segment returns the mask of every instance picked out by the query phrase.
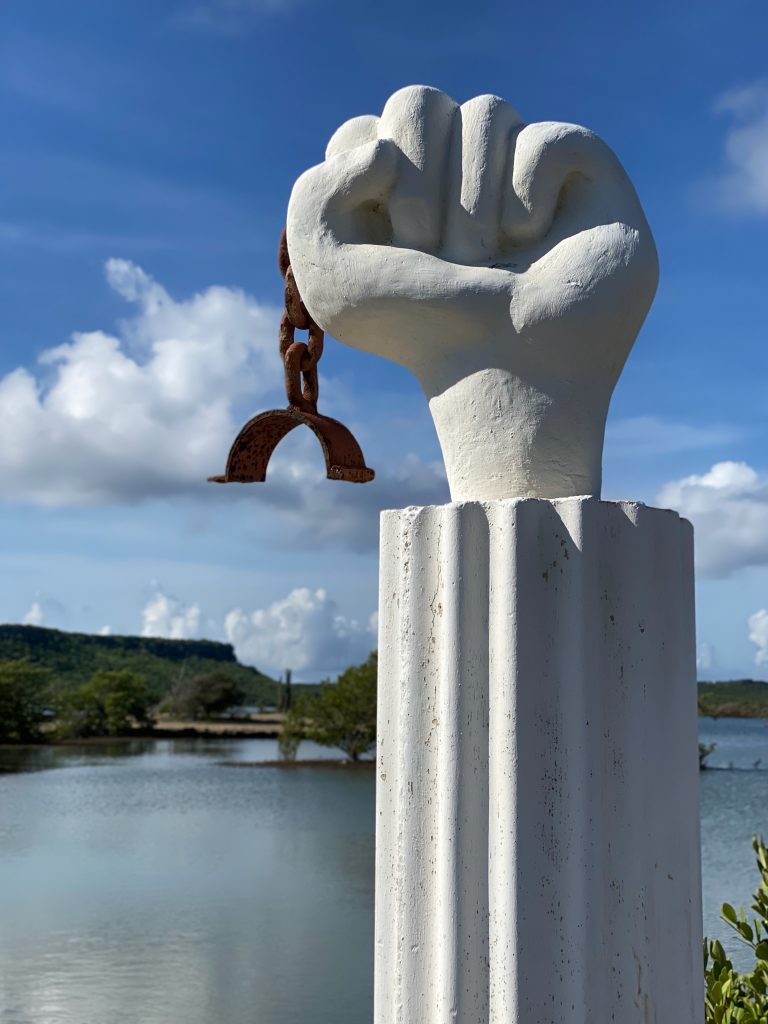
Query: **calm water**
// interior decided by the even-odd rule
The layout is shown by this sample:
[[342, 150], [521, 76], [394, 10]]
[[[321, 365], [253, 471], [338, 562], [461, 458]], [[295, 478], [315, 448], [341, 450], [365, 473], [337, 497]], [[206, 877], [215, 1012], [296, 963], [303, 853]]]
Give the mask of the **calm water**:
[[[366, 1024], [371, 1020], [374, 790], [374, 772], [307, 768], [287, 771], [219, 766], [218, 761], [274, 759], [277, 746], [269, 740], [198, 743], [179, 741], [21, 752], [0, 750], [0, 764], [21, 758], [40, 771], [0, 777], [0, 1023], [5, 1024]], [[768, 829], [768, 771], [708, 771], [702, 774], [702, 823], [706, 929], [712, 934], [725, 934], [716, 912], [722, 900], [748, 901], [755, 877], [749, 840], [753, 832]], [[702, 723], [702, 739], [719, 743], [711, 764], [749, 768], [760, 759], [768, 769], [768, 731], [762, 722], [728, 720]]]

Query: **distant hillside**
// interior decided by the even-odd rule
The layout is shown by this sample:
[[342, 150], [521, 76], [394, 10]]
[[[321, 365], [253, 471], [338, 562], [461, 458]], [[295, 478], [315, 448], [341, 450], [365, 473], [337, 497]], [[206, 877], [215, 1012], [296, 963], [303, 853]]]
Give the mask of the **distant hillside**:
[[768, 683], [760, 681], [746, 679], [723, 682], [699, 682], [698, 687], [699, 708], [700, 714], [713, 717], [743, 717], [768, 718]]
[[125, 669], [143, 675], [156, 691], [159, 698], [165, 695], [181, 676], [192, 677], [218, 671], [234, 677], [246, 695], [246, 704], [271, 705], [277, 703], [279, 686], [275, 681], [256, 669], [241, 665], [237, 660], [231, 645], [205, 640], [176, 640], [130, 636], [107, 636], [73, 633], [40, 627], [20, 625], [0, 625], [0, 661], [27, 659], [50, 669], [55, 684], [64, 687], [72, 686], [85, 682], [95, 671]]

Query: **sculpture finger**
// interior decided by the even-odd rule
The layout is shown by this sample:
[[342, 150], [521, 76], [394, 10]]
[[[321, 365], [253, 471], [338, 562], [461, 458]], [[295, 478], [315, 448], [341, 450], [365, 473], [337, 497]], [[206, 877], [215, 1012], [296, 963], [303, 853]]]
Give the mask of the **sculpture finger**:
[[508, 177], [501, 222], [501, 239], [511, 246], [534, 243], [544, 238], [551, 229], [556, 213], [569, 221], [574, 230], [620, 221], [634, 227], [647, 227], [634, 190], [617, 158], [599, 138], [585, 128], [564, 123], [542, 122], [524, 127], [512, 142], [512, 173]]
[[494, 259], [499, 251], [499, 231], [509, 158], [511, 135], [524, 124], [516, 110], [498, 96], [482, 95], [464, 104], [460, 107], [460, 130], [454, 130], [449, 163], [449, 192], [444, 240], [444, 255], [453, 261], [480, 263]]
[[445, 187], [445, 163], [454, 123], [458, 115], [458, 104], [443, 92], [427, 86], [412, 86], [400, 90], [387, 101], [379, 123], [379, 136], [393, 141], [405, 156], [389, 205], [393, 234], [392, 240], [395, 245], [430, 252], [436, 252], [441, 242]]
[[328, 142], [325, 155], [327, 160], [342, 153], [348, 152], [364, 144], [375, 141], [377, 137], [380, 118], [373, 115], [364, 115], [349, 120], [340, 126]]

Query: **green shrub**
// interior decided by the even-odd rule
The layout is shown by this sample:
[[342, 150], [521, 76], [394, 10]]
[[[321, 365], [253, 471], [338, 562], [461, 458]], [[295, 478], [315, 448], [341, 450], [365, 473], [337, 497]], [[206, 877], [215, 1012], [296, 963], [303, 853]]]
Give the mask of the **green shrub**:
[[124, 734], [130, 732], [135, 725], [142, 726], [152, 726], [151, 706], [153, 701], [151, 689], [143, 677], [128, 671], [98, 671], [82, 686], [58, 694], [56, 700], [56, 735], [61, 738], [81, 738]]
[[737, 972], [718, 940], [704, 939], [704, 968], [706, 988], [705, 1007], [705, 1024], [768, 1024], [768, 851], [761, 837], [754, 837], [753, 844], [760, 880], [750, 908], [756, 916], [749, 922], [743, 907], [737, 912], [728, 902], [722, 906], [722, 918], [735, 933], [754, 953], [755, 961], [753, 969], [745, 974]]
[[47, 690], [49, 682], [49, 673], [44, 669], [24, 659], [0, 663], [0, 742], [32, 742], [41, 738], [40, 728], [45, 716], [47, 701]]
[[340, 748], [354, 762], [375, 745], [376, 737], [377, 655], [374, 651], [364, 663], [348, 668], [335, 683], [325, 682], [321, 684], [319, 693], [310, 697], [303, 697], [295, 702], [285, 718], [280, 743], [283, 756], [293, 760], [298, 739], [305, 738], [325, 746]]

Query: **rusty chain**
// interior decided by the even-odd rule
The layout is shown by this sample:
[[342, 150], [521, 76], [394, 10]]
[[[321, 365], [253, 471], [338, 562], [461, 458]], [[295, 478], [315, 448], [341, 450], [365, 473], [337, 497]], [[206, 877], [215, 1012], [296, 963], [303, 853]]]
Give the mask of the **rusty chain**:
[[[289, 405], [305, 412], [316, 413], [319, 388], [317, 365], [323, 353], [324, 333], [308, 312], [302, 300], [291, 268], [288, 250], [286, 230], [284, 229], [281, 236], [278, 253], [278, 265], [285, 282], [285, 311], [281, 319], [279, 335], [279, 348], [285, 370], [285, 388]], [[308, 330], [308, 342], [295, 341], [295, 330]]]
[[[229, 451], [225, 473], [208, 478], [212, 483], [262, 482], [266, 479], [267, 465], [274, 449], [287, 434], [300, 424], [308, 426], [319, 440], [323, 450], [328, 478], [356, 483], [366, 483], [374, 479], [375, 471], [366, 465], [363, 453], [353, 434], [338, 420], [318, 414], [317, 407], [319, 385], [317, 365], [323, 353], [324, 332], [313, 319], [303, 303], [290, 264], [285, 229], [281, 236], [278, 254], [278, 265], [285, 284], [285, 310], [281, 319], [279, 334], [279, 351], [283, 361], [288, 408], [266, 411], [255, 416], [244, 425], [236, 437]], [[308, 330], [307, 342], [295, 340], [295, 330]]]

